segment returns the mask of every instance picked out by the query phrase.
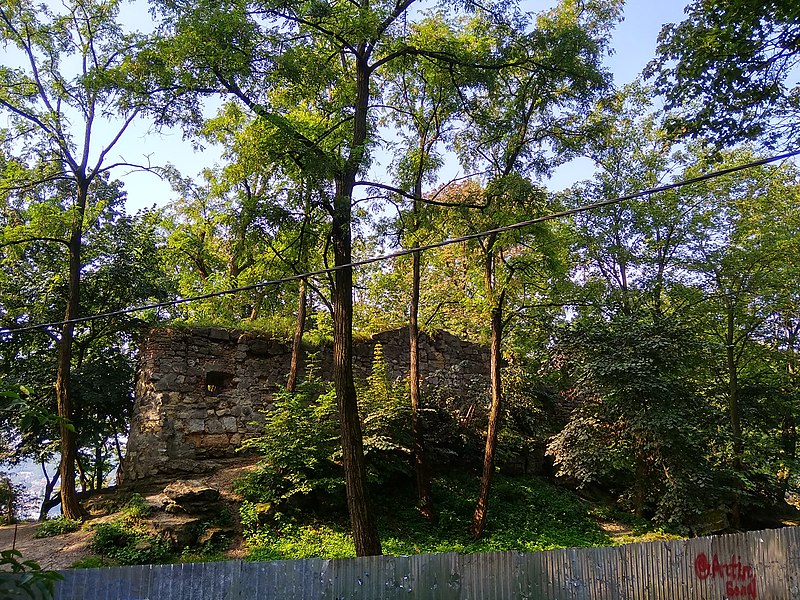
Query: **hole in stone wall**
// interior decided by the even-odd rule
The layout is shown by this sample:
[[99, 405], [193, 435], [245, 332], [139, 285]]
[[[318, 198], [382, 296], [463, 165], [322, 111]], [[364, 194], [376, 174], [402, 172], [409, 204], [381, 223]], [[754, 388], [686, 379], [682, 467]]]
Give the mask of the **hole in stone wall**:
[[205, 383], [206, 389], [206, 394], [210, 396], [215, 396], [225, 390], [230, 388], [232, 383], [233, 375], [228, 373], [217, 371], [210, 371], [206, 373], [206, 379]]

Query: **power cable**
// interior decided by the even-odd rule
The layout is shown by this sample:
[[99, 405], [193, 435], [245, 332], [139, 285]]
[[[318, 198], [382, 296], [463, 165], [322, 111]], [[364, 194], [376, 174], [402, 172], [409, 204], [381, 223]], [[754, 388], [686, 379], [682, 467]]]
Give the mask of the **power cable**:
[[541, 216], [509, 225], [428, 244], [412, 249], [405, 249], [383, 255], [368, 258], [333, 267], [261, 282], [254, 284], [188, 297], [86, 316], [73, 319], [33, 325], [16, 328], [0, 328], [0, 335], [26, 332], [34, 330], [60, 327], [67, 324], [77, 324], [150, 310], [159, 309], [216, 297], [220, 297], [237, 293], [290, 282], [305, 278], [331, 274], [339, 270], [348, 269], [364, 266], [438, 248], [524, 228], [536, 224], [581, 213], [683, 187], [800, 155], [800, 150], [796, 150], [712, 172], [692, 178], [648, 189], [642, 191]]

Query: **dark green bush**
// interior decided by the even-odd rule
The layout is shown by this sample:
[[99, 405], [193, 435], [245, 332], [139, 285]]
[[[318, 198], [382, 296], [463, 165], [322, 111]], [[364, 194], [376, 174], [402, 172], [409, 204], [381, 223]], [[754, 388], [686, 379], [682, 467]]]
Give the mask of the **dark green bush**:
[[649, 315], [616, 316], [606, 323], [580, 319], [559, 330], [554, 360], [575, 385], [567, 392], [581, 401], [567, 425], [550, 442], [548, 449], [560, 474], [577, 485], [597, 484], [617, 498], [620, 506], [672, 526], [687, 525], [705, 510], [719, 504], [719, 472], [705, 458], [704, 448], [711, 443], [711, 436], [699, 425], [710, 421], [700, 391], [694, 383], [698, 360], [698, 347], [687, 328], [679, 320]]
[[121, 516], [123, 519], [136, 520], [143, 519], [149, 516], [153, 510], [153, 506], [148, 503], [144, 497], [137, 493], [133, 493], [129, 499], [121, 512]]
[[164, 563], [170, 559], [172, 550], [169, 543], [157, 536], [149, 534], [142, 530], [120, 521], [95, 525], [95, 532], [90, 546], [93, 551], [102, 556], [113, 560], [121, 565], [150, 564]]
[[[334, 389], [328, 384], [313, 380], [301, 383], [297, 392], [275, 394], [275, 409], [266, 414], [263, 435], [245, 442], [242, 448], [254, 450], [263, 457], [256, 468], [237, 482], [236, 491], [252, 503], [272, 503], [278, 511], [293, 506], [312, 504], [322, 499], [331, 502], [343, 496], [344, 483], [341, 465], [338, 412]], [[359, 387], [359, 408], [362, 421], [363, 441], [369, 479], [372, 484], [381, 484], [398, 475], [410, 476], [410, 437], [408, 429], [410, 419], [406, 387], [390, 381], [380, 346], [376, 346], [373, 373]]]
[[37, 527], [34, 536], [36, 538], [42, 538], [60, 535], [78, 530], [81, 526], [80, 520], [74, 520], [61, 516], [59, 517], [41, 522]]

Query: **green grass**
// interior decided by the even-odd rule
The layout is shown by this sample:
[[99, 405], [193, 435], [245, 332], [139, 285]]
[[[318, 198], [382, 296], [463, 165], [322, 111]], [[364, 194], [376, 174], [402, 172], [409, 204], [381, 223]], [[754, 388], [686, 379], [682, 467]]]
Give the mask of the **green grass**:
[[[372, 495], [384, 554], [401, 555], [423, 553], [451, 552], [468, 553], [512, 550], [535, 551], [563, 547], [586, 547], [608, 545], [612, 542], [590, 516], [588, 506], [573, 494], [534, 477], [506, 477], [498, 475], [493, 484], [486, 530], [483, 539], [473, 541], [468, 533], [478, 489], [478, 477], [463, 476], [443, 478], [434, 481], [433, 491], [439, 522], [431, 524], [422, 519], [415, 507], [415, 497], [412, 488], [373, 490]], [[317, 514], [297, 514], [262, 525], [247, 537], [249, 560], [269, 560], [317, 557], [326, 558], [339, 558], [355, 556], [346, 516], [339, 512], [327, 511], [324, 518]]]

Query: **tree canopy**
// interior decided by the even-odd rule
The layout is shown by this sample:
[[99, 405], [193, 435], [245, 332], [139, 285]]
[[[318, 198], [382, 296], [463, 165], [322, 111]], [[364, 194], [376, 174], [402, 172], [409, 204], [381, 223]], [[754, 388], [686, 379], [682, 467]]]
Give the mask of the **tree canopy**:
[[[418, 508], [431, 523], [437, 518], [430, 480], [452, 465], [480, 476], [471, 531], [476, 539], [491, 525], [492, 480], [496, 472], [537, 462], [536, 471], [589, 494], [600, 489], [617, 507], [696, 534], [707, 511], [722, 509], [737, 528], [761, 507], [785, 507], [788, 493], [798, 489], [797, 455], [800, 247], [798, 170], [791, 164], [763, 164], [762, 149], [800, 140], [796, 80], [800, 15], [795, 1], [693, 1], [684, 22], [665, 26], [648, 73], [655, 81], [616, 87], [603, 62], [623, 6], [619, 0], [563, 0], [536, 14], [515, 3], [301, 0], [154, 0], [155, 31], [146, 35], [125, 30], [117, 1], [75, 0], [58, 9], [0, 0], [0, 37], [11, 51], [0, 67], [0, 337], [0, 458], [48, 460], [60, 454], [62, 511], [80, 517], [75, 488], [100, 489], [120, 455], [131, 411], [138, 327], [167, 320], [261, 331], [291, 343], [292, 366], [263, 436], [245, 444], [266, 456], [252, 484], [268, 486], [252, 494], [284, 508], [330, 501], [329, 491], [345, 489], [356, 554], [377, 555], [383, 548], [369, 498], [372, 486], [416, 483]], [[113, 158], [120, 141], [139, 117], [181, 128], [190, 142], [219, 148], [219, 162], [195, 174]], [[489, 386], [465, 386], [462, 398], [443, 397], [434, 382], [453, 374], [420, 375], [420, 335], [440, 328], [489, 346]], [[353, 371], [353, 337], [408, 325], [409, 381], [391, 382], [379, 351], [371, 375], [360, 382]], [[174, 197], [154, 211], [125, 215], [125, 169], [146, 169], [170, 179]], [[302, 364], [309, 341], [332, 344], [332, 391]], [[593, 164], [592, 176], [558, 192], [547, 188], [552, 171], [580, 156]], [[78, 322], [81, 317], [140, 305], [157, 298], [195, 298], [173, 309]], [[753, 166], [624, 202], [619, 197], [749, 162]], [[401, 248], [409, 255], [354, 269], [353, 260]], [[560, 217], [511, 231], [501, 228], [557, 213]], [[465, 241], [425, 249], [425, 244], [463, 236]], [[32, 332], [26, 327], [48, 321], [60, 326]]]
[[697, 0], [686, 6], [686, 19], [682, 23], [665, 25], [659, 36], [656, 57], [647, 70], [656, 77], [657, 88], [666, 97], [668, 109], [676, 109], [669, 127], [677, 133], [710, 138], [723, 145], [745, 139], [760, 139], [770, 146], [782, 144], [789, 148], [799, 137], [800, 93], [797, 77], [800, 60], [800, 6], [792, 0], [727, 0], [720, 2]]

